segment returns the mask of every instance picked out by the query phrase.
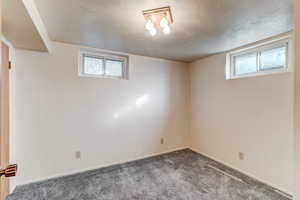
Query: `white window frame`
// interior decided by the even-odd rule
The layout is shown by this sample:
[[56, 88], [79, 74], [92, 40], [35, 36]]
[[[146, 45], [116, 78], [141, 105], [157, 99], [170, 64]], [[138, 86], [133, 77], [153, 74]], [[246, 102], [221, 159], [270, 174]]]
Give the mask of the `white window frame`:
[[[79, 51], [78, 68], [79, 76], [86, 77], [103, 78], [122, 79], [128, 80], [128, 69], [129, 63], [128, 65], [129, 59], [130, 58], [126, 55], [121, 55], [110, 53], [106, 53], [95, 51], [82, 49]], [[90, 74], [84, 73], [84, 56], [88, 56], [96, 58], [103, 59], [104, 71], [105, 74], [106, 60], [122, 61], [120, 62], [124, 63], [122, 65], [122, 76], [118, 77], [119, 76], [113, 76], [104, 74], [102, 75]]]
[[[273, 40], [250, 46], [251, 47], [243, 48], [238, 50], [232, 51], [226, 54], [226, 80], [246, 77], [250, 77], [264, 75], [273, 74], [278, 73], [291, 72], [292, 64], [292, 40], [290, 35], [282, 37]], [[263, 69], [259, 69], [260, 67], [260, 63], [259, 65], [261, 52], [269, 50], [276, 48], [280, 48], [278, 47], [285, 47], [286, 49], [286, 62], [284, 66], [280, 68]], [[235, 62], [234, 60], [236, 56], [239, 56], [244, 54], [248, 54], [251, 53], [257, 53], [257, 72], [253, 72], [245, 74], [236, 75], [235, 72]]]

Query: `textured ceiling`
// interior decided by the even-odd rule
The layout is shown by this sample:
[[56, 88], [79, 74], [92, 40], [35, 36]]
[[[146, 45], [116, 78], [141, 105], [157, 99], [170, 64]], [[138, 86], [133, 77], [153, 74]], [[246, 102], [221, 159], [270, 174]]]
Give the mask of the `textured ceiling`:
[[[293, 27], [293, 4], [292, 0], [35, 0], [36, 4], [49, 35], [52, 40], [118, 51], [135, 54], [184, 61], [191, 61], [204, 56], [225, 51], [291, 30]], [[144, 27], [145, 22], [142, 14], [142, 10], [160, 7], [170, 5], [173, 13], [174, 21], [171, 34], [166, 36], [161, 33], [154, 37], [150, 36]]]
[[2, 26], [3, 34], [15, 47], [25, 49], [40, 51], [48, 51], [44, 43], [30, 17], [22, 1], [23, 0], [3, 0]]

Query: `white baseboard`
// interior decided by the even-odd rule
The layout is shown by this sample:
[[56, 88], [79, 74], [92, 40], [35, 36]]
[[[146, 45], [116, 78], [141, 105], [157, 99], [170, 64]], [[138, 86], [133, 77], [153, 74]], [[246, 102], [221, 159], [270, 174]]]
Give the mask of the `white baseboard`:
[[[290, 191], [287, 191], [284, 189], [274, 185], [255, 176], [238, 168], [233, 166], [214, 157], [202, 152], [201, 151], [191, 147], [187, 146], [184, 147], [176, 148], [164, 151], [158, 153], [154, 153], [143, 156], [140, 156], [133, 159], [124, 160], [119, 162], [115, 162], [103, 165], [95, 166], [97, 167], [86, 168], [78, 170], [74, 170], [69, 172], [57, 174], [50, 176], [44, 177], [37, 179], [33, 179], [22, 183], [17, 186], [20, 186], [25, 185], [33, 183], [45, 181], [51, 179], [58, 178], [62, 177], [76, 174], [92, 170], [94, 170], [110, 166], [122, 164], [139, 160], [152, 157], [154, 156], [158, 156], [164, 154], [169, 153], [180, 150], [189, 149], [195, 152], [203, 155], [213, 160], [223, 164], [228, 167], [240, 172], [252, 178], [272, 187], [276, 189], [278, 193], [279, 193], [286, 197], [291, 198], [292, 195]], [[289, 195], [291, 196], [286, 196]]]
[[191, 147], [188, 148], [195, 152], [203, 155], [213, 160], [222, 164], [239, 172], [248, 176], [249, 177], [254, 179], [262, 183], [270, 186], [277, 190], [277, 192], [286, 197], [291, 198], [293, 196], [291, 192], [279, 187], [274, 185], [274, 184], [267, 182], [269, 181], [262, 180], [262, 179], [255, 176], [251, 174], [229, 164], [214, 157], [202, 152], [201, 151]]
[[184, 147], [176, 148], [160, 152], [156, 153], [149, 154], [144, 156], [140, 156], [133, 159], [123, 160], [124, 161], [115, 162], [107, 164], [97, 166], [89, 168], [85, 168], [78, 170], [74, 170], [69, 172], [56, 174], [49, 176], [44, 177], [23, 182], [15, 186], [16, 187], [39, 182], [46, 181], [50, 179], [53, 179], [71, 175], [73, 175], [84, 172], [94, 170], [111, 166], [118, 165], [122, 164], [139, 160], [153, 157], [154, 156], [158, 156], [164, 154], [186, 149], [190, 149], [190, 147], [186, 146]]

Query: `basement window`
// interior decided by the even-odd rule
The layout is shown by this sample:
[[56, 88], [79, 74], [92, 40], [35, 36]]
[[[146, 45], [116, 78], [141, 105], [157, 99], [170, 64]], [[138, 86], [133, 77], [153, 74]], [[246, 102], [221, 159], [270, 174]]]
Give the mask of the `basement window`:
[[226, 63], [226, 79], [234, 79], [243, 77], [247, 77], [261, 75], [286, 72], [290, 71], [291, 57], [291, 41], [289, 37], [284, 37], [286, 38], [282, 38], [268, 42], [253, 46], [243, 49], [231, 52], [227, 54]]
[[126, 79], [128, 78], [127, 73], [128, 75], [128, 56], [118, 55], [113, 54], [103, 53], [88, 51], [80, 51], [79, 60], [79, 75], [81, 76], [90, 77], [109, 78], [122, 79]]

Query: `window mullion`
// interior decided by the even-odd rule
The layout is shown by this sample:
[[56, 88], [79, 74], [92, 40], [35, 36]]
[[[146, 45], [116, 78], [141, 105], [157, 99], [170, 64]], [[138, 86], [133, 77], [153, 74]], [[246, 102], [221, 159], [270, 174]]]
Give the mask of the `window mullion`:
[[124, 63], [124, 59], [122, 62], [122, 77], [124, 77], [126, 73], [127, 73], [124, 65], [126, 65]]
[[259, 50], [257, 53], [257, 72], [261, 71], [260, 70], [260, 63], [261, 53]]
[[106, 59], [107, 58], [103, 57], [103, 65], [104, 77], [106, 74]]
[[236, 75], [236, 62], [235, 64], [236, 60], [235, 56], [232, 56], [231, 61], [232, 62], [231, 69], [233, 73], [230, 74], [235, 75]]

